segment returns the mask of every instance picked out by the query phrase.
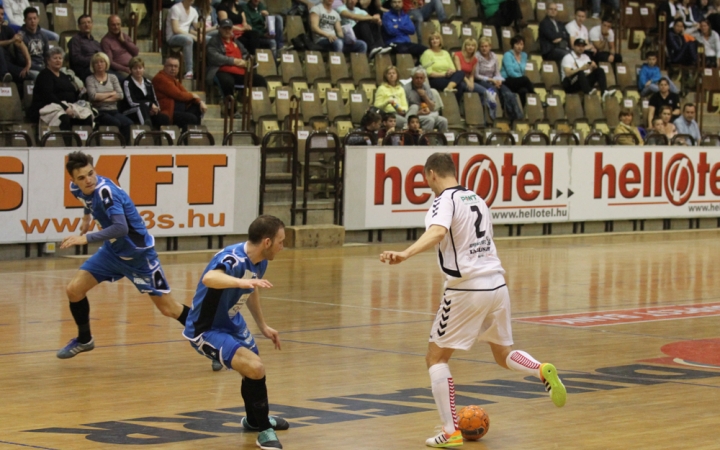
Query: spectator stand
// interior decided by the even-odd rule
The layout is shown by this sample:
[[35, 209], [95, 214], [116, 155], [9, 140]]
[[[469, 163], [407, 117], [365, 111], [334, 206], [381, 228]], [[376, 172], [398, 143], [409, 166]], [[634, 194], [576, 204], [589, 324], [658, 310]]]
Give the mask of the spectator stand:
[[580, 145], [580, 139], [576, 133], [561, 132], [554, 135], [552, 139], [552, 145], [555, 146], [560, 145], [564, 146], [571, 145], [576, 145], [576, 146]]
[[215, 141], [214, 136], [208, 132], [206, 127], [202, 125], [196, 126], [189, 126], [187, 131], [181, 134], [177, 141], [178, 146], [184, 145], [187, 146], [193, 145], [194, 146], [215, 146]]
[[133, 145], [138, 146], [143, 145], [143, 139], [150, 137], [153, 141], [153, 145], [163, 146], [163, 137], [168, 146], [173, 146], [173, 140], [171, 136], [168, 132], [164, 131], [155, 131], [143, 130], [138, 133], [134, 138]]
[[[58, 129], [56, 130], [50, 130], [45, 133], [40, 140], [40, 147], [72, 147], [72, 143], [74, 142], [76, 147], [82, 147], [82, 141], [79, 135], [72, 131], [62, 131]], [[48, 145], [48, 142], [51, 142], [55, 145]], [[63, 141], [62, 141], [57, 138], [63, 138]]]
[[601, 146], [609, 146], [611, 143], [609, 135], [600, 131], [596, 130], [588, 134], [585, 140], [585, 145], [588, 146], [592, 145]]
[[690, 143], [690, 145], [695, 146], [697, 141], [690, 135], [686, 134], [677, 134], [670, 140], [670, 145], [674, 146], [679, 145], [684, 146], [688, 145], [688, 140]]
[[479, 132], [475, 131], [467, 131], [461, 133], [456, 136], [455, 140], [454, 145], [459, 146], [468, 146], [466, 145], [479, 146], [484, 145], [484, 139], [483, 135]]
[[125, 147], [126, 145], [125, 139], [119, 131], [117, 127], [111, 126], [100, 126], [97, 131], [95, 131], [89, 134], [86, 141], [86, 147], [94, 147], [117, 146]]
[[527, 146], [546, 146], [550, 145], [550, 139], [546, 134], [536, 130], [532, 130], [527, 132], [522, 139], [522, 145]]
[[516, 145], [516, 141], [512, 133], [500, 131], [493, 131], [488, 134], [484, 144], [487, 146], [512, 146]]
[[652, 132], [646, 135], [644, 142], [645, 145], [663, 145], [665, 146], [669, 145], [669, 141], [667, 137], [663, 134]]
[[33, 147], [33, 142], [31, 136], [27, 133], [23, 131], [0, 131], [0, 141], [3, 147]]
[[[271, 131], [264, 136], [261, 146], [261, 164], [259, 198], [259, 215], [264, 213], [268, 191], [268, 187], [272, 185], [276, 185], [284, 188], [289, 186], [291, 191], [290, 224], [295, 225], [296, 219], [298, 151], [296, 134], [291, 131], [285, 130], [283, 131]], [[287, 171], [278, 173], [268, 173], [268, 159], [273, 156], [288, 157], [288, 164]]]
[[422, 134], [419, 140], [420, 145], [431, 146], [448, 146], [448, 140], [446, 135], [442, 133], [438, 132], [428, 132], [423, 134]]
[[632, 133], [619, 133], [621, 134], [617, 134], [613, 135], [612, 142], [613, 145], [618, 145], [619, 140], [625, 138], [632, 138], [634, 142], [634, 145], [640, 145], [640, 142], [636, 135]]
[[[256, 146], [260, 144], [260, 140], [256, 134], [250, 131], [231, 131], [225, 135], [222, 144], [223, 146], [242, 145], [249, 145]], [[233, 144], [234, 138], [238, 138], [244, 141], [249, 139], [249, 143], [245, 143], [247, 142]]]

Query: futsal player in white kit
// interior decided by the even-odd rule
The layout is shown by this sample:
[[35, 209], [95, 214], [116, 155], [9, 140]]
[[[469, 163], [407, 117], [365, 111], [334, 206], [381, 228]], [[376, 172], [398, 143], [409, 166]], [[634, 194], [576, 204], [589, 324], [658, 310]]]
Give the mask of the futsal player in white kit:
[[438, 435], [427, 439], [426, 446], [441, 448], [463, 446], [463, 438], [457, 427], [453, 380], [448, 363], [455, 349], [469, 350], [476, 340], [488, 342], [496, 362], [502, 367], [525, 374], [539, 377], [546, 387], [554, 404], [560, 408], [566, 402], [566, 390], [552, 364], [539, 362], [526, 352], [512, 349], [511, 311], [509, 293], [503, 276], [505, 272], [497, 255], [489, 210], [483, 199], [473, 192], [459, 185], [453, 161], [449, 153], [435, 153], [428, 158], [424, 167], [425, 178], [436, 197], [425, 219], [426, 231], [415, 243], [402, 252], [384, 251], [380, 256], [380, 261], [396, 265], [417, 254], [437, 246], [439, 264], [446, 277], [444, 294], [431, 330], [426, 360], [431, 380], [433, 396], [444, 427]]

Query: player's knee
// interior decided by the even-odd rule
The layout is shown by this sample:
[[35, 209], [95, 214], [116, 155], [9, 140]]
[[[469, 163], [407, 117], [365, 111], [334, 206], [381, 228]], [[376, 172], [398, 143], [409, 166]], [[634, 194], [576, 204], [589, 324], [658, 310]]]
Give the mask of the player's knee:
[[158, 309], [164, 316], [172, 318], [177, 318], [175, 313], [173, 309], [170, 305], [166, 304], [157, 304]]
[[262, 361], [258, 359], [250, 362], [247, 366], [247, 373], [243, 375], [249, 378], [257, 380], [262, 379], [265, 375], [265, 369]]
[[66, 293], [68, 298], [71, 302], [75, 302], [81, 300], [85, 297], [86, 292], [83, 292], [83, 290], [78, 283], [73, 280], [66, 286]]

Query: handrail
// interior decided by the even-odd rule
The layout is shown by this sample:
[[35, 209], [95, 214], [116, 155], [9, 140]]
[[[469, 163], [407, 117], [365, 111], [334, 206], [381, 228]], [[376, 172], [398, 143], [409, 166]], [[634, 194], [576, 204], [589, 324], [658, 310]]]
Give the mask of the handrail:
[[659, 43], [658, 60], [658, 65], [661, 70], [665, 70], [666, 58], [666, 51], [667, 29], [666, 20], [667, 22], [667, 16], [665, 12], [662, 12], [658, 18], [658, 39]]
[[692, 147], [696, 145], [696, 141], [694, 137], [688, 134], [676, 134], [671, 140], [670, 145], [679, 145], [687, 145], [687, 143], [683, 141], [684, 142], [680, 142], [680, 140], [689, 139], [691, 143]]
[[[715, 139], [719, 144], [720, 142], [720, 135], [718, 134], [707, 134], [703, 136], [699, 144], [701, 147], [706, 141], [706, 139]], [[718, 144], [713, 144], [711, 143], [712, 146], [716, 146]]]
[[612, 145], [618, 145], [618, 141], [622, 138], [631, 137], [635, 143], [634, 145], [639, 145], [640, 141], [638, 137], [633, 133], [621, 133], [617, 134], [614, 134], [612, 138]]
[[95, 140], [104, 135], [112, 135], [120, 141], [120, 146], [125, 147], [126, 145], [125, 139], [123, 135], [118, 132], [114, 131], [105, 130], [105, 131], [98, 130], [91, 133], [87, 138], [86, 143], [86, 147], [91, 147], [91, 141]]
[[137, 42], [137, 15], [134, 11], [130, 13], [129, 22], [130, 20], [128, 33], [131, 40], [135, 43]]
[[[350, 137], [355, 136], [357, 137], [364, 136], [363, 142], [367, 142], [368, 139], [371, 143], [370, 145], [377, 145], [376, 137], [372, 133], [365, 131], [350, 131], [344, 136], [342, 144], [344, 149], [348, 146], [348, 142]], [[356, 144], [350, 144], [353, 145], [358, 145]], [[364, 145], [366, 144], [361, 144]]]
[[611, 143], [609, 136], [601, 131], [597, 130], [593, 131], [587, 135], [585, 141], [585, 145], [591, 145], [591, 139], [594, 137], [600, 137], [604, 139], [605, 143], [605, 145], [610, 145]]
[[[281, 131], [271, 131], [264, 136], [261, 145], [261, 164], [260, 181], [259, 204], [259, 214], [263, 214], [264, 210], [264, 198], [266, 186], [272, 184], [290, 184], [292, 193], [291, 214], [291, 225], [295, 225], [296, 220], [297, 184], [297, 175], [298, 157], [297, 138], [294, 132], [287, 130]], [[268, 155], [277, 155], [291, 153], [290, 172], [290, 180], [283, 178], [276, 178], [268, 179], [267, 174], [267, 159]], [[274, 138], [279, 138], [282, 140], [288, 137], [292, 146], [269, 147], [270, 141]]]
[[83, 14], [89, 15], [92, 16], [93, 2], [93, 0], [84, 0], [83, 7]]
[[552, 141], [552, 145], [557, 145], [560, 139], [565, 138], [572, 138], [574, 141], [574, 145], [580, 145], [580, 140], [576, 134], [564, 132], [565, 133], [556, 133]]
[[150, 137], [158, 137], [160, 138], [165, 137], [167, 141], [169, 146], [173, 146], [173, 140], [171, 135], [165, 131], [143, 131], [138, 133], [133, 142], [133, 146], [139, 146], [143, 138], [147, 136]]
[[421, 135], [419, 139], [419, 145], [429, 145], [430, 143], [429, 137], [436, 137], [440, 139], [441, 143], [440, 145], [447, 146], [448, 142], [446, 137], [443, 133], [437, 132], [429, 132]]
[[199, 67], [200, 71], [197, 78], [196, 89], [206, 93], [205, 79], [206, 77], [206, 54], [207, 50], [206, 45], [206, 19], [204, 14], [199, 20], [200, 24], [200, 29], [197, 35], [197, 47], [198, 51], [194, 53], [197, 60], [194, 65], [194, 67]]
[[76, 133], [72, 131], [49, 131], [43, 135], [40, 141], [40, 147], [45, 147], [46, 142], [50, 137], [57, 136], [69, 136], [75, 139], [78, 147], [82, 147], [82, 140], [80, 136]]
[[248, 131], [232, 131], [227, 133], [224, 138], [222, 144], [224, 146], [232, 145], [233, 137], [238, 136], [247, 136], [251, 138], [253, 145], [259, 145], [260, 141], [258, 137], [255, 133]]
[[[494, 138], [502, 138], [507, 139], [509, 138], [511, 142], [511, 145], [516, 145], [516, 142], [513, 135], [511, 133], [505, 132], [491, 132], [487, 137], [485, 143], [486, 146], [490, 146], [493, 139]], [[501, 144], [496, 144], [499, 145]]]
[[31, 136], [27, 132], [18, 130], [12, 131], [0, 131], [0, 137], [11, 137], [15, 138], [20, 137], [25, 140], [28, 147], [32, 147], [33, 145]]
[[232, 132], [234, 127], [235, 105], [235, 99], [233, 95], [228, 95], [223, 98], [221, 104], [222, 112], [224, 113], [223, 124], [223, 135], [225, 136]]
[[[342, 185], [340, 174], [341, 167], [340, 163], [343, 156], [342, 145], [338, 136], [334, 133], [330, 133], [323, 131], [314, 131], [309, 134], [305, 144], [305, 157], [303, 175], [303, 199], [301, 208], [296, 208], [296, 211], [302, 211], [302, 224], [307, 225], [308, 205], [308, 198], [311, 184], [327, 184], [332, 183], [334, 186], [334, 200], [332, 208], [312, 208], [312, 210], [333, 210], [333, 224], [339, 224], [340, 214], [339, 208], [340, 204]], [[311, 178], [310, 169], [310, 158], [312, 153], [326, 153], [329, 152], [334, 152], [334, 175], [331, 177], [319, 177]], [[328, 147], [313, 148], [312, 143], [314, 137], [321, 137], [326, 144], [332, 138], [334, 145], [332, 149]]]
[[253, 75], [252, 73], [254, 65], [254, 55], [248, 55], [247, 60], [247, 66], [245, 72], [244, 90], [242, 94], [243, 100], [243, 113], [241, 126], [242, 130], [249, 131], [251, 122], [252, 112], [251, 94], [253, 86]]
[[[644, 145], [664, 145], [666, 146], [670, 143], [666, 135], [654, 132], [652, 132], [647, 134], [644, 140]], [[651, 142], [656, 140], [661, 142]]]
[[[533, 137], [538, 138], [538, 140], [544, 140], [546, 146], [550, 145], [550, 140], [548, 136], [544, 133], [540, 131], [536, 130], [532, 130], [525, 134], [525, 135], [521, 141], [522, 145], [533, 145], [529, 143]], [[553, 143], [554, 145], [554, 140]]]
[[[162, 47], [162, 0], [156, 0], [155, 6], [153, 12], [152, 22], [157, 28], [157, 33], [153, 37], [153, 52], [160, 52]], [[152, 32], [152, 26], [151, 28], [151, 34]]]
[[186, 146], [189, 145], [188, 141], [191, 135], [200, 135], [204, 137], [208, 138], [209, 142], [210, 142], [209, 146], [214, 146], [215, 142], [214, 138], [211, 133], [206, 131], [196, 130], [189, 130], [183, 133], [182, 133], [177, 142], [177, 146], [184, 145]]
[[118, 0], [110, 0], [110, 14], [113, 15], [118, 15], [119, 9], [118, 4]]
[[473, 131], [469, 131], [461, 133], [455, 138], [454, 145], [459, 145], [461, 144], [457, 144], [464, 138], [477, 137], [478, 145], [484, 145], [484, 139], [483, 135], [477, 132]]
[[704, 74], [703, 71], [706, 65], [706, 56], [705, 49], [703, 44], [698, 44], [698, 58], [699, 70], [698, 75], [696, 78], [696, 97], [697, 103], [696, 110], [698, 118], [698, 125], [700, 130], [702, 130], [704, 117], [702, 104], [703, 105], [705, 98], [703, 79]]

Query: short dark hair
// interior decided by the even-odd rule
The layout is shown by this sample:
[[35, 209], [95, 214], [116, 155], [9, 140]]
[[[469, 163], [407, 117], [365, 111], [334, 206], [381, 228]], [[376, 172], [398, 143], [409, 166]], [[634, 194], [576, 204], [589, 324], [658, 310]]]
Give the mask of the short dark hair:
[[76, 151], [68, 154], [68, 160], [66, 164], [66, 169], [72, 178], [74, 171], [85, 167], [88, 165], [93, 165], [93, 157], [80, 151]]
[[586, 9], [581, 7], [582, 8], [578, 8], [575, 10], [575, 14], [577, 14], [579, 12], [587, 13]]
[[90, 18], [92, 22], [92, 17], [90, 15], [86, 14], [83, 14], [78, 17], [77, 22], [77, 23], [79, 27], [81, 21], [85, 18]]
[[383, 113], [382, 119], [383, 121], [384, 122], [391, 118], [396, 119], [396, 114], [391, 112], [387, 113]]
[[669, 105], [663, 105], [660, 109], [660, 111], [661, 113], [666, 110], [669, 110], [672, 114], [673, 108]]
[[424, 168], [424, 172], [428, 174], [431, 170], [441, 177], [455, 176], [456, 172], [455, 165], [450, 153], [446, 153], [436, 152], [427, 158]]
[[409, 116], [408, 116], [407, 120], [408, 124], [411, 120], [416, 119], [419, 121], [419, 116], [417, 115], [411, 115]]
[[26, 21], [27, 19], [28, 14], [33, 13], [37, 15], [39, 15], [37, 9], [34, 7], [31, 6], [26, 8], [23, 11], [23, 16]]
[[632, 116], [634, 115], [632, 110], [631, 109], [623, 108], [619, 113], [619, 118], [621, 118], [625, 116]]
[[248, 239], [251, 243], [256, 245], [261, 243], [264, 239], [268, 238], [272, 240], [277, 234], [280, 229], [285, 227], [284, 223], [276, 217], [269, 215], [261, 215], [254, 220], [250, 225], [248, 231]]
[[667, 83], [669, 86], [670, 82], [668, 78], [663, 76], [663, 78], [662, 76], [658, 82], [658, 85], [663, 82]]
[[514, 47], [514, 45], [520, 42], [525, 43], [525, 40], [523, 36], [519, 35], [514, 35], [516, 36], [512, 37], [510, 43], [511, 47]]
[[646, 59], [652, 57], [656, 57], [657, 59], [657, 52], [653, 51], [650, 51], [646, 53]]
[[608, 15], [604, 16], [603, 16], [601, 20], [601, 23], [606, 22], [611, 24], [611, 25], [613, 24], [613, 20], [612, 16]]
[[696, 108], [696, 105], [694, 103], [690, 102], [684, 105], [682, 111], [685, 112], [686, 108], [690, 107], [695, 108]]

